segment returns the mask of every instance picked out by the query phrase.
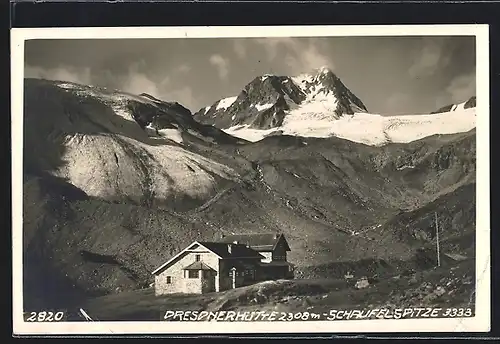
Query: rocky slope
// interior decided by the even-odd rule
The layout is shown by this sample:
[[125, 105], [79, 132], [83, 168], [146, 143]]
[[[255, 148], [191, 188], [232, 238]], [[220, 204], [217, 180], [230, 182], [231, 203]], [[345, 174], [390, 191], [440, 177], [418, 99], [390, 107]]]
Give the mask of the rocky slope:
[[145, 287], [151, 282], [151, 271], [193, 240], [216, 240], [222, 233], [280, 231], [286, 234], [292, 249], [290, 259], [302, 271], [334, 262], [350, 262], [353, 269], [364, 270], [367, 260], [380, 259], [390, 263], [413, 261], [418, 255], [433, 259], [425, 249], [432, 242], [433, 218], [436, 211], [443, 224], [444, 253], [471, 257], [474, 253], [468, 245], [474, 232], [475, 131], [446, 135], [436, 135], [406, 144], [388, 144], [381, 147], [370, 146], [338, 138], [308, 138], [292, 136], [275, 136], [253, 143], [234, 138], [216, 128], [195, 122], [189, 111], [179, 104], [161, 101], [146, 95], [138, 96], [92, 87], [60, 82], [28, 79], [25, 84], [24, 177], [24, 265], [26, 302], [33, 305], [63, 302], [94, 293], [108, 293]]

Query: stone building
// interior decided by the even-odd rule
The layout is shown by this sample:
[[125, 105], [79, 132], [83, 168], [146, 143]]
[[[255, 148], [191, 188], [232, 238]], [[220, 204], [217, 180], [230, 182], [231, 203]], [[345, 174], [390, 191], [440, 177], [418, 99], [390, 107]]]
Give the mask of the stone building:
[[265, 280], [289, 278], [293, 278], [293, 265], [287, 262], [287, 253], [290, 248], [284, 236], [272, 234], [256, 234], [252, 235], [236, 235], [224, 237], [218, 242], [207, 242], [195, 241], [151, 273], [155, 276], [155, 295], [178, 293], [193, 293], [197, 294], [221, 291], [248, 285]]

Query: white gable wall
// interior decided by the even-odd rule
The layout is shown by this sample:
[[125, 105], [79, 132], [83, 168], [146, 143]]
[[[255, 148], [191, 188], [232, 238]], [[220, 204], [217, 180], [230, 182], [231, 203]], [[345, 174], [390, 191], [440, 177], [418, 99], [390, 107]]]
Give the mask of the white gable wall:
[[[188, 272], [184, 270], [185, 267], [193, 263], [197, 254], [200, 254], [200, 260], [205, 264], [209, 266], [217, 272], [219, 271], [219, 257], [212, 252], [201, 246], [200, 246], [192, 250], [185, 252], [174, 260], [167, 268], [162, 271], [159, 275], [155, 275], [155, 294], [157, 295], [177, 293], [201, 293], [202, 289], [202, 276], [203, 272], [201, 272], [198, 279], [194, 279], [188, 278]], [[215, 290], [219, 291], [219, 274], [217, 273], [215, 280]], [[168, 279], [167, 277], [170, 277], [172, 283], [167, 283]]]
[[263, 256], [265, 257], [261, 259], [261, 262], [266, 263], [268, 263], [272, 261], [272, 252], [258, 252]]

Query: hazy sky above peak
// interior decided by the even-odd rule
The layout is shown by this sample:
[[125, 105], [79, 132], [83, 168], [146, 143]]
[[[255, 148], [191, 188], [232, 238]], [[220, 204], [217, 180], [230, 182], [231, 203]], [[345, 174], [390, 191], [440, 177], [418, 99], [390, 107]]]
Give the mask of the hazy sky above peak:
[[25, 77], [34, 77], [75, 82], [119, 89], [133, 93], [148, 93], [167, 101], [177, 101], [195, 112], [201, 108], [210, 105], [221, 98], [238, 95], [245, 85], [257, 76], [268, 73], [293, 76], [324, 66], [330, 67], [351, 91], [361, 99], [371, 113], [390, 114], [427, 113], [445, 105], [464, 101], [475, 94], [475, 37], [332, 37], [310, 38], [247, 38], [227, 39], [209, 38], [169, 39], [33, 40], [25, 42]]

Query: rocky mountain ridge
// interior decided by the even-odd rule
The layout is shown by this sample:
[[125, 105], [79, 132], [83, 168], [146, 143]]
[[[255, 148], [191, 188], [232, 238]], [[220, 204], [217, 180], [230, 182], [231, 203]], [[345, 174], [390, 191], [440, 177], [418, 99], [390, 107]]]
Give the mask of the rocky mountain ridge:
[[202, 123], [214, 125], [219, 128], [228, 128], [238, 125], [246, 125], [254, 129], [268, 129], [281, 126], [286, 116], [299, 106], [306, 106], [312, 103], [320, 103], [326, 107], [330, 108], [337, 118], [345, 114], [351, 115], [357, 112], [367, 112], [366, 108], [359, 98], [354, 95], [329, 68], [323, 67], [314, 72], [293, 77], [268, 74], [257, 77], [247, 84], [238, 96], [222, 99], [210, 106], [199, 110], [194, 116], [196, 120]]

